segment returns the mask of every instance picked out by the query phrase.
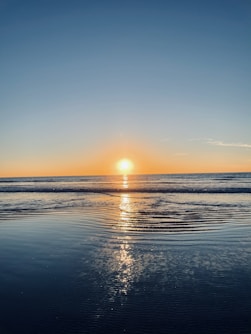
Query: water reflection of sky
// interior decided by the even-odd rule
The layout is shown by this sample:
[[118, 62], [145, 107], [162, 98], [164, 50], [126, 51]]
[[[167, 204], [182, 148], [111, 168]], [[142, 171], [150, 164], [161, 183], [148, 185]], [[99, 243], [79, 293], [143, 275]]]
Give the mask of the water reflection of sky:
[[[128, 186], [128, 178], [122, 177], [121, 184], [126, 190], [118, 196], [111, 196], [112, 205], [108, 215], [104, 219], [112, 227], [111, 232], [105, 242], [100, 244], [101, 248], [95, 255], [94, 270], [102, 275], [99, 284], [103, 286], [104, 302], [97, 310], [97, 314], [101, 314], [102, 309], [107, 301], [114, 310], [117, 305], [125, 305], [138, 288], [143, 295], [146, 287], [151, 286], [151, 293], [158, 294], [160, 290], [165, 294], [169, 295], [173, 290], [180, 291], [188, 286], [197, 284], [201, 282], [206, 282], [209, 290], [212, 284], [220, 290], [223, 276], [235, 275], [235, 266], [242, 267], [247, 271], [250, 261], [250, 256], [246, 250], [233, 243], [232, 237], [226, 241], [222, 230], [214, 230], [209, 239], [206, 229], [201, 229], [200, 239], [194, 235], [187, 233], [193, 224], [183, 226], [188, 220], [187, 206], [180, 201], [174, 201], [174, 197], [165, 197], [151, 196], [145, 197], [126, 192]], [[182, 210], [182, 216], [178, 215], [181, 221], [181, 227], [177, 229], [179, 221], [174, 221], [173, 215]], [[197, 205], [192, 208], [201, 212], [206, 207]], [[230, 280], [228, 286], [235, 284]], [[218, 241], [224, 239], [224, 245]], [[169, 228], [173, 231], [171, 236]], [[109, 207], [107, 200], [105, 204]], [[231, 246], [235, 247], [233, 251]]]

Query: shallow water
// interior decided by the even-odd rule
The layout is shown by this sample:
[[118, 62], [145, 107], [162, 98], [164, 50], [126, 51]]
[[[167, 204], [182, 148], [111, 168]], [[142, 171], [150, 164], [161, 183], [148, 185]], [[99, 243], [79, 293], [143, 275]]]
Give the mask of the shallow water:
[[[251, 195], [246, 191], [237, 193], [227, 192], [153, 192], [123, 191], [105, 192], [108, 188], [106, 182], [102, 192], [54, 192], [4, 191], [0, 193], [0, 284], [1, 310], [0, 333], [7, 333], [68, 333], [201, 333], [251, 333]], [[189, 185], [189, 181], [181, 187], [189, 189], [203, 183], [211, 183], [211, 190], [224, 187], [211, 182], [221, 182], [218, 175], [207, 179], [196, 179]], [[228, 188], [249, 188], [250, 178], [238, 181], [227, 174], [222, 182], [231, 182]], [[154, 187], [144, 183], [142, 187], [149, 189]], [[149, 178], [156, 188], [156, 179]], [[115, 188], [115, 184], [109, 184], [109, 188]], [[75, 185], [78, 189], [84, 185]], [[165, 182], [174, 181], [169, 178]]]

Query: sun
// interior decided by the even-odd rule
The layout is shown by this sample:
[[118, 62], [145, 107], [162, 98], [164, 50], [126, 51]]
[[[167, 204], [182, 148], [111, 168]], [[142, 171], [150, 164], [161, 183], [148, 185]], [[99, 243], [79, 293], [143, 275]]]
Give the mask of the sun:
[[130, 174], [132, 171], [134, 167], [133, 162], [130, 160], [126, 158], [122, 159], [117, 162], [117, 168], [120, 173], [124, 175]]

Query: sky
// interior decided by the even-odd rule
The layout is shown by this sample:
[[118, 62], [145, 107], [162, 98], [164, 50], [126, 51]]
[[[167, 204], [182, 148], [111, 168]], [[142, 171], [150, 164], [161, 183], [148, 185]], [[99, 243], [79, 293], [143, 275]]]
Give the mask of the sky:
[[164, 0], [141, 1], [51, 0], [0, 0], [0, 7], [0, 168], [0, 177], [25, 176], [115, 174], [117, 161], [123, 157], [133, 160], [135, 173], [169, 173], [238, 172], [251, 171], [251, 2], [247, 0]]

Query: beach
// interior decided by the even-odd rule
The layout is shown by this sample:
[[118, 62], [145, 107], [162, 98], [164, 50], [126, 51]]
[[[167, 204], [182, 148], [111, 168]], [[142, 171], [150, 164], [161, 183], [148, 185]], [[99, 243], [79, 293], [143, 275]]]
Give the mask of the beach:
[[251, 144], [250, 63], [251, 1], [186, 1], [126, 1], [2, 0], [0, 4], [1, 73], [0, 114], [0, 334], [251, 334]]
[[235, 174], [154, 175], [103, 177], [28, 178], [0, 179], [0, 281], [1, 311], [0, 332], [4, 334], [23, 333], [29, 334], [38, 333], [68, 334], [79, 333], [170, 333], [175, 334], [196, 333], [247, 334], [251, 332], [250, 312], [251, 308], [251, 173]]

